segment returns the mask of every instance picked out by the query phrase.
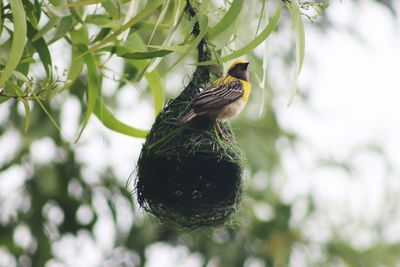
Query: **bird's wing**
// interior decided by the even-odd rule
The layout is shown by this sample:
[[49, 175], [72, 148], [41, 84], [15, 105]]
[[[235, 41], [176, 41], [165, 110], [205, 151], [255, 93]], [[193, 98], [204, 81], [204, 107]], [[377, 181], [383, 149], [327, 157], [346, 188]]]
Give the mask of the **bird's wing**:
[[241, 81], [235, 78], [231, 77], [224, 77], [217, 80], [208, 88], [203, 91], [194, 98], [191, 103], [191, 108], [197, 113], [209, 111], [217, 110], [233, 102], [243, 96], [244, 90], [243, 85]]

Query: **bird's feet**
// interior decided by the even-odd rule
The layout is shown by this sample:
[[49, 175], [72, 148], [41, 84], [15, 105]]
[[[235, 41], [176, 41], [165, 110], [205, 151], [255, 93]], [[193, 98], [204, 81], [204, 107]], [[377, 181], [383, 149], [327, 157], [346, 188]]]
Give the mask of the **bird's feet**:
[[220, 124], [219, 121], [216, 121], [217, 128], [219, 132], [220, 133], [222, 138], [226, 141], [230, 140], [229, 139], [229, 136], [226, 135], [222, 129]]

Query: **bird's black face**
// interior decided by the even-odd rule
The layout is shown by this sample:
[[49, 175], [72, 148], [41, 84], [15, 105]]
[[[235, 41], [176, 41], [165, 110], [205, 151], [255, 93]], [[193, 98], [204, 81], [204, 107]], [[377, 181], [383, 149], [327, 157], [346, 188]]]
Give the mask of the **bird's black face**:
[[248, 69], [249, 62], [243, 62], [241, 63], [239, 63], [232, 67], [228, 72], [228, 74], [236, 78], [241, 79], [247, 81], [249, 80]]

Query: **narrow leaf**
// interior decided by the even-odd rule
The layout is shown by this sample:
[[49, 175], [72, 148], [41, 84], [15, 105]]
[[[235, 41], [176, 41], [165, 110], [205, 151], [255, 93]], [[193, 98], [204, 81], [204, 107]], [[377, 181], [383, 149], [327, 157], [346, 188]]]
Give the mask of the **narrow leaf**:
[[103, 1], [102, 4], [103, 8], [107, 11], [107, 13], [113, 17], [113, 19], [119, 19], [121, 14], [120, 11], [120, 9], [110, 0], [105, 0], [107, 1]]
[[159, 74], [156, 70], [155, 70], [150, 73], [145, 73], [144, 75], [148, 81], [150, 90], [153, 97], [154, 105], [154, 112], [156, 116], [160, 111], [161, 111], [164, 106], [164, 102], [165, 96], [163, 87], [161, 82], [161, 78]]
[[84, 56], [84, 60], [86, 64], [87, 68], [88, 89], [87, 92], [87, 107], [85, 119], [82, 126], [81, 130], [78, 135], [78, 136], [75, 141], [76, 144], [79, 140], [79, 139], [87, 125], [92, 114], [95, 108], [96, 102], [97, 97], [98, 85], [97, 71], [95, 61], [93, 56], [90, 52]]
[[291, 85], [291, 89], [287, 106], [290, 106], [296, 94], [297, 88], [297, 83], [299, 75], [301, 71], [304, 60], [305, 46], [305, 39], [304, 26], [303, 21], [301, 16], [300, 7], [297, 0], [292, 0], [291, 11], [291, 20], [292, 30], [295, 34], [296, 56], [296, 65]]
[[170, 68], [171, 69], [175, 66], [184, 58], [189, 54], [192, 49], [198, 45], [207, 32], [208, 28], [208, 19], [206, 15], [199, 15], [199, 22], [198, 20], [200, 30], [198, 35], [193, 39], [188, 48], [184, 53]]
[[52, 29], [59, 23], [60, 19], [58, 16], [53, 15], [53, 16], [50, 17], [48, 22], [31, 38], [32, 42], [34, 42], [40, 38], [45, 34]]
[[[139, 3], [139, 0], [130, 0], [130, 2], [123, 24], [125, 24], [134, 17], [134, 16], [137, 12], [138, 7]], [[125, 42], [127, 40], [129, 33], [130, 30], [128, 29], [124, 31], [123, 31], [120, 36], [119, 36], [116, 38], [120, 37], [119, 39]]]
[[36, 94], [30, 86], [29, 88], [30, 90], [35, 99], [38, 103], [42, 109], [48, 117], [49, 118], [51, 122], [57, 130], [61, 133], [65, 135], [61, 129], [61, 127], [59, 125], [47, 109], [44, 105], [40, 99]]
[[147, 47], [152, 48], [163, 50], [165, 50], [173, 52], [184, 53], [193, 46], [189, 45], [186, 45], [182, 44], [180, 45], [169, 46], [159, 45], [147, 45]]
[[[185, 6], [183, 3], [183, 0], [178, 0], [174, 2], [174, 6], [173, 13], [174, 14], [172, 22], [172, 29], [169, 33], [167, 37], [165, 39], [162, 44], [164, 46], [168, 46], [172, 43], [173, 37], [183, 17], [181, 15], [184, 10]], [[156, 59], [152, 59], [150, 63], [149, 63], [146, 71], [148, 72], [152, 72], [158, 65], [161, 62], [162, 58], [154, 58]], [[190, 29], [192, 29], [192, 27], [190, 24]]]
[[21, 0], [14, 0], [9, 3], [12, 9], [14, 28], [14, 32], [12, 42], [12, 46], [8, 58], [7, 62], [3, 71], [0, 77], [0, 87], [3, 87], [4, 83], [9, 77], [17, 66], [25, 48], [26, 36], [27, 29], [26, 28], [26, 18], [24, 9]]
[[133, 137], [144, 138], [148, 135], [148, 131], [136, 128], [128, 125], [122, 122], [115, 117], [105, 105], [98, 100], [95, 108], [94, 113], [98, 119], [102, 122], [104, 126], [116, 132]]
[[157, 9], [163, 2], [163, 0], [153, 0], [140, 12], [126, 23], [117, 30], [112, 34], [103, 40], [93, 46], [88, 50], [93, 51], [94, 51], [100, 48], [106, 44], [117, 39], [118, 36], [123, 32], [128, 29], [142, 20]]
[[53, 37], [48, 43], [48, 45], [49, 45], [66, 36], [66, 35], [71, 29], [73, 25], [73, 20], [72, 16], [65, 16], [67, 17], [63, 17], [60, 22]]
[[25, 111], [25, 124], [24, 129], [25, 133], [26, 133], [29, 127], [30, 121], [30, 109], [29, 102], [25, 99], [21, 97], [22, 95], [23, 97], [24, 93], [21, 88], [16, 85], [15, 83], [8, 81], [6, 81], [6, 85], [14, 89], [16, 95], [19, 96], [19, 100], [23, 103]]
[[[266, 27], [258, 36], [245, 46], [239, 49], [232, 53], [219, 58], [220, 63], [221, 62], [225, 62], [242, 56], [246, 54], [251, 52], [253, 50], [265, 40], [275, 29], [278, 24], [280, 18], [281, 12], [281, 6], [278, 4], [274, 15]], [[216, 60], [211, 60], [209, 61], [201, 62], [197, 65], [212, 65], [218, 63]]]
[[38, 9], [37, 3], [33, 4], [28, 0], [23, 0], [23, 3], [26, 14], [27, 20], [28, 21], [32, 24], [35, 29], [37, 29], [39, 18], [40, 20], [40, 13], [41, 15], [40, 6]]
[[208, 32], [209, 37], [212, 38], [229, 28], [235, 21], [239, 15], [242, 9], [244, 0], [233, 0], [231, 6], [224, 16], [215, 26], [211, 28]]
[[164, 50], [155, 50], [157, 51], [139, 52], [127, 53], [119, 54], [119, 56], [124, 58], [131, 59], [143, 60], [144, 59], [150, 59], [159, 57], [163, 57], [171, 53], [172, 53], [172, 51]]
[[149, 39], [148, 44], [150, 44], [159, 25], [163, 20], [164, 19], [167, 12], [170, 1], [171, 0], [166, 0], [162, 6], [160, 14], [158, 17], [156, 24], [151, 34]]
[[3, 16], [4, 18], [3, 9], [3, 5], [2, 0], [0, 0], [0, 35], [1, 35], [3, 27]]
[[22, 102], [24, 106], [25, 112], [25, 122], [24, 131], [26, 134], [29, 128], [31, 115], [29, 102], [27, 100], [23, 99], [21, 99]]
[[81, 1], [69, 3], [64, 6], [68, 7], [78, 7], [90, 5], [101, 3], [107, 1], [105, 0], [79, 0]]
[[46, 42], [43, 38], [44, 37], [40, 37], [34, 40], [33, 36], [37, 36], [38, 33], [28, 21], [27, 25], [28, 27], [28, 35], [29, 39], [28, 42], [31, 43], [38, 54], [41, 62], [43, 65], [46, 73], [48, 77], [52, 77], [52, 59], [48, 48]]
[[67, 80], [71, 82], [65, 84], [63, 90], [67, 89], [75, 80], [80, 74], [82, 71], [84, 63], [84, 58], [80, 56], [83, 52], [87, 51], [85, 50], [82, 51], [78, 48], [82, 47], [82, 46], [86, 48], [88, 41], [88, 32], [86, 26], [82, 26], [80, 29], [76, 30], [73, 29], [71, 32], [71, 37], [72, 43], [71, 50], [72, 50], [71, 54], [71, 58], [70, 67], [68, 72], [67, 79]]

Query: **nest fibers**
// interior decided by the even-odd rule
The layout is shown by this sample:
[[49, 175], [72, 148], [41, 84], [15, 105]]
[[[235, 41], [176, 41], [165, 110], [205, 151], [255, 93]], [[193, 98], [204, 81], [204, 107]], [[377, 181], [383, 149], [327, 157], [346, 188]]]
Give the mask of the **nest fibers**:
[[186, 110], [190, 101], [209, 80], [209, 67], [198, 67], [190, 83], [177, 98], [169, 102], [158, 116], [152, 128], [142, 149], [138, 164], [138, 176], [136, 182], [136, 188], [139, 205], [144, 209], [159, 218], [162, 222], [186, 228], [194, 229], [202, 227], [223, 226], [238, 208], [242, 188], [241, 177], [243, 169], [244, 156], [236, 143], [230, 126], [226, 123], [221, 123], [222, 128], [229, 138], [228, 142], [223, 140], [216, 131], [215, 122], [205, 117], [196, 118], [186, 124], [179, 126], [175, 123]]

